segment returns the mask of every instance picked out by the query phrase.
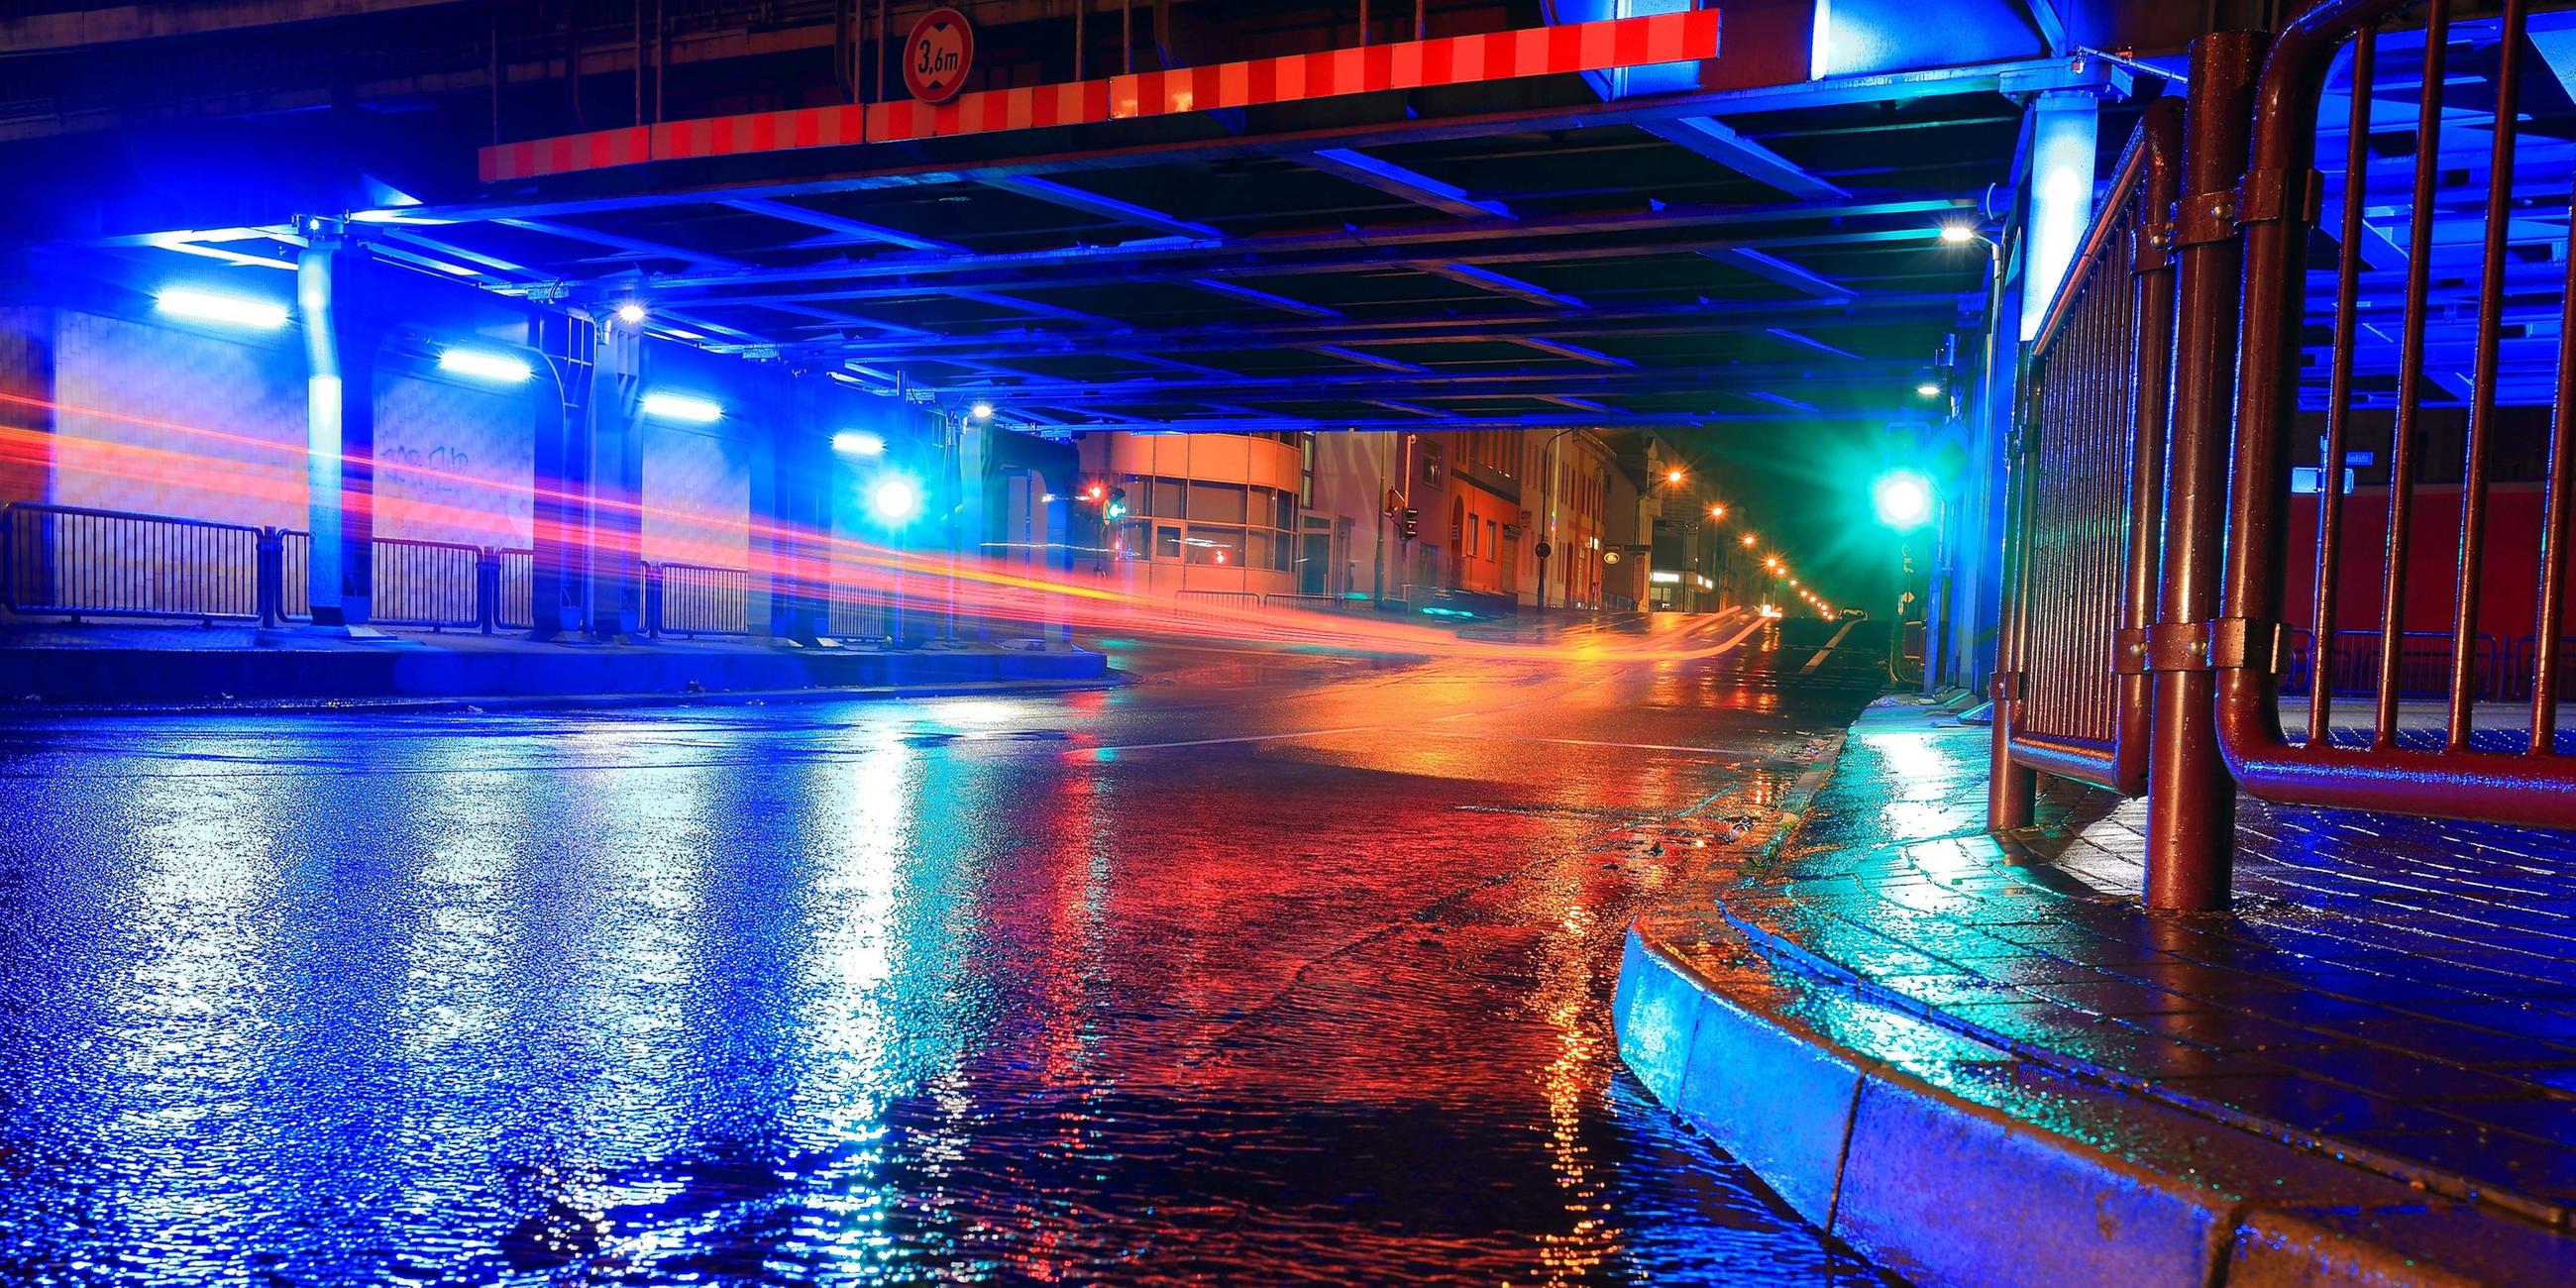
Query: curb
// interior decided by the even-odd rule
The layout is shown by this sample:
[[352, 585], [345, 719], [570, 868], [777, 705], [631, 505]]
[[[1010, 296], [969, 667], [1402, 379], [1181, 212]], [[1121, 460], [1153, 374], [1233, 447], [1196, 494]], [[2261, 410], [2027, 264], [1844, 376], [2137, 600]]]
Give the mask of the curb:
[[458, 714], [557, 710], [572, 711], [681, 707], [810, 704], [840, 701], [878, 701], [986, 694], [1078, 692], [1124, 687], [1135, 682], [1133, 677], [1112, 668], [1101, 678], [964, 681], [941, 684], [628, 694], [286, 699], [199, 703], [99, 705], [92, 704], [0, 705], [0, 725], [32, 723], [64, 717], [310, 715], [333, 714]]
[[[2140, 1096], [2135, 1089], [1881, 991], [1827, 958], [1726, 911], [1721, 893], [1701, 884], [1690, 903], [1633, 922], [1623, 953], [1612, 1012], [1619, 1056], [1662, 1103], [1755, 1173], [1801, 1215], [1881, 1266], [1924, 1284], [2159, 1284], [2224, 1286], [2576, 1283], [2576, 1239], [2426, 1186], [2426, 1181], [2328, 1153], [2335, 1147]], [[1769, 867], [1794, 838], [1846, 745], [1841, 738], [1784, 795], [1783, 820], [1755, 855], [1756, 871]]]

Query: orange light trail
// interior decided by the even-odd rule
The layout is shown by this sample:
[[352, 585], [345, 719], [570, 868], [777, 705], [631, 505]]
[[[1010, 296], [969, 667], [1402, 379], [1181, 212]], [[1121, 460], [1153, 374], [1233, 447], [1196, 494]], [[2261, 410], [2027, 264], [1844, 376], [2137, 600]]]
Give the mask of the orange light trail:
[[[1711, 658], [1739, 646], [1753, 627], [1728, 631], [1743, 615], [1733, 609], [1679, 632], [1681, 637], [1524, 642], [1462, 638], [1447, 629], [1305, 609], [1247, 609], [1158, 598], [973, 554], [894, 547], [802, 527], [531, 486], [533, 537], [570, 544], [589, 526], [546, 519], [544, 501], [633, 516], [635, 530], [595, 532], [594, 540], [625, 557], [644, 557], [641, 522], [646, 517], [725, 535], [723, 542], [657, 533], [655, 562], [734, 567], [748, 547], [751, 573], [768, 572], [781, 589], [812, 598], [867, 607], [899, 604], [909, 613], [954, 610], [966, 617], [1081, 630], [1179, 634], [1240, 644], [1516, 662], [1667, 663]], [[137, 425], [271, 458], [272, 463], [198, 455], [170, 448], [64, 436], [24, 425], [0, 423], [0, 460], [62, 468], [66, 446], [76, 450], [75, 468], [111, 472], [115, 477], [294, 510], [307, 505], [303, 446], [0, 392], [0, 403]], [[359, 495], [349, 508], [481, 535], [490, 546], [513, 546], [523, 538], [507, 514], [405, 498], [392, 506]], [[377, 475], [433, 480], [498, 496], [521, 494], [522, 488], [426, 465], [343, 458]]]

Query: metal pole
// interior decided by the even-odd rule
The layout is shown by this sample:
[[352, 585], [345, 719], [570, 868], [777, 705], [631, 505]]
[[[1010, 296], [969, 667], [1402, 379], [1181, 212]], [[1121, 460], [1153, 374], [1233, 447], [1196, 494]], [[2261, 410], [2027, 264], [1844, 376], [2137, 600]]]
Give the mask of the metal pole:
[[2209, 629], [2217, 610], [2226, 518], [2228, 455], [2242, 248], [2234, 217], [2235, 187], [2246, 166], [2252, 91], [2266, 43], [2260, 33], [2222, 32], [2193, 43], [2183, 182], [2174, 235], [2179, 254], [2172, 434], [2165, 490], [2165, 540], [2159, 610], [2147, 641], [2146, 667], [2153, 675], [2147, 844], [2147, 907], [2175, 911], [2221, 911], [2228, 905], [2236, 793], [2216, 740]]

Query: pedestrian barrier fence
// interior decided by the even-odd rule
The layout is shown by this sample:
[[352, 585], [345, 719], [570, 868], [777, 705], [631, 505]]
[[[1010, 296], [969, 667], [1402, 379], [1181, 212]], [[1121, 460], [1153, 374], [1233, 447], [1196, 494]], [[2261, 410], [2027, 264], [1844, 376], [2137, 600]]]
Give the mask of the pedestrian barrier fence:
[[[2386, 641], [2377, 630], [2344, 629], [2334, 632], [2323, 668], [2329, 703], [2335, 698], [2376, 695], [2382, 674], [2381, 653]], [[2393, 671], [2402, 698], [2440, 699], [2448, 697], [2455, 637], [2442, 632], [2405, 632], [2399, 637], [2400, 657]], [[2505, 700], [2509, 695], [2507, 680], [2515, 658], [2495, 636], [2481, 634], [2472, 639], [2472, 668], [2479, 701]], [[2311, 694], [2317, 669], [2312, 631], [2293, 627], [2279, 684], [2281, 693]]]
[[[2528, 3], [2423, 5], [2412, 28], [2382, 27], [2411, 6], [2398, 0], [2310, 0], [2284, 26], [2264, 70], [2251, 123], [2249, 165], [2237, 196], [2244, 248], [2243, 312], [2222, 605], [2212, 638], [2218, 744], [2239, 783], [2267, 800], [2576, 827], [2576, 763], [2555, 754], [2571, 487], [2576, 331], [2568, 326], [2576, 263], [2566, 252], [2570, 194], [2564, 142], [2521, 123], [2554, 102], [2555, 83], [2527, 86]], [[2390, 477], [2383, 541], [2346, 543], [2341, 489], [2321, 487], [2309, 583], [2312, 633], [2326, 635], [2336, 622], [2336, 589], [2349, 562], [2378, 574], [2379, 614], [2367, 745], [2338, 745], [2327, 735], [2335, 686], [2312, 696], [2306, 738], [2286, 738], [2277, 716], [2277, 650], [2287, 595], [2291, 474], [2297, 441], [2318, 432], [2304, 408], [2322, 413], [2322, 460], [2340, 462], [2356, 447], [2386, 452]], [[2398, 745], [2398, 704], [2423, 653], [2405, 625], [2416, 493], [2431, 465], [2424, 413], [2429, 400], [2464, 405], [2458, 531], [2428, 535], [2455, 549], [2443, 663], [2444, 736], [2437, 748]], [[2528, 678], [2502, 676], [2495, 641], [2478, 630], [2489, 585], [2489, 493], [2503, 408], [2549, 408], [2545, 495], [2536, 575], [2514, 591], [2533, 626]], [[2517, 750], [2471, 748], [2472, 705], [2509, 690], [2529, 695], [2528, 721]], [[2465, 92], [2453, 79], [2454, 18], [2494, 25], [2495, 65], [2459, 67], [2473, 82]], [[2449, 191], [2456, 171], [2484, 166], [2484, 202]], [[2330, 273], [2311, 274], [2308, 242], [2323, 228], [2333, 247]], [[2339, 183], [2322, 181], [2316, 159], [2341, 150]], [[2323, 369], [2327, 388], [2303, 400], [2302, 374]]]
[[[2147, 793], [2147, 903], [2167, 909], [2224, 908], [2237, 790], [2279, 802], [2557, 827], [2576, 827], [2576, 761], [2557, 752], [2557, 705], [2576, 668], [2565, 603], [2576, 474], [2576, 258], [2568, 254], [2571, 145], [2540, 126], [2559, 90], [2528, 56], [2529, 1], [2303, 0], [2272, 37], [2224, 31], [2195, 42], [2170, 195], [2141, 196], [2158, 171], [2155, 117], [2143, 125], [2032, 350], [2013, 453], [1991, 817], [1999, 828], [2028, 823], [2031, 768]], [[2489, 488], [2504, 450], [2546, 462], [2536, 566], [2491, 556], [2519, 542], [2493, 533]], [[2357, 500], [2329, 482], [2355, 461], [2387, 467], [2384, 512], [2347, 524]], [[2505, 699], [2528, 704], [2512, 736], [2471, 739], [2474, 706]], [[2315, 474], [2313, 531], [2291, 532], [2297, 468]], [[2404, 700], [2437, 701], [2442, 728], [2399, 735]], [[2418, 492], [2458, 487], [2457, 509], [2425, 503], [2445, 530], [2418, 533]], [[2281, 694], [2307, 692], [2305, 730], [2283, 729]], [[2171, 327], [2155, 324], [2165, 289], [2142, 286], [2171, 263]], [[2429, 432], [2428, 407], [2464, 433]]]
[[0, 565], [5, 565], [7, 606], [14, 613], [81, 618], [129, 617], [216, 620], [260, 620], [266, 603], [262, 573], [267, 530], [247, 525], [33, 503], [11, 503], [0, 512]]
[[489, 553], [481, 546], [377, 537], [371, 541], [372, 589], [369, 620], [376, 624], [437, 628], [486, 626], [484, 615], [489, 600], [483, 580]]
[[1200, 590], [1182, 590], [1175, 593], [1176, 600], [1186, 603], [1192, 602], [1239, 608], [1258, 608], [1263, 606], [1264, 596], [1258, 593], [1248, 592]]
[[492, 552], [490, 598], [492, 628], [504, 630], [529, 630], [535, 628], [535, 568], [536, 552], [532, 549], [495, 548]]
[[648, 629], [652, 635], [745, 635], [750, 633], [749, 604], [754, 576], [748, 569], [669, 562], [645, 565]]
[[2150, 681], [2144, 665], [2147, 631], [2154, 607], [2175, 297], [2168, 213], [2177, 195], [2182, 141], [2181, 104], [2168, 98], [2151, 105], [2128, 142], [2104, 202], [2036, 336], [2020, 425], [2011, 439], [2007, 507], [2013, 565], [2006, 573], [1994, 728], [1997, 790], [2017, 795], [2005, 809], [2026, 821], [2029, 795], [2029, 769], [2090, 781], [2134, 796], [2145, 789]]

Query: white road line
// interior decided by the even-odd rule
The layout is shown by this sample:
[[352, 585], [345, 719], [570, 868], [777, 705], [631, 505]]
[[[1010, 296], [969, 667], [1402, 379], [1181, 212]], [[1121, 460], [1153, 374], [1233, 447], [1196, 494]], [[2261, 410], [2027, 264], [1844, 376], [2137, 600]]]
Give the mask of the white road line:
[[1799, 672], [1802, 676], [1814, 672], [1829, 655], [1859, 623], [1855, 620], [1846, 623], [1828, 642]]

